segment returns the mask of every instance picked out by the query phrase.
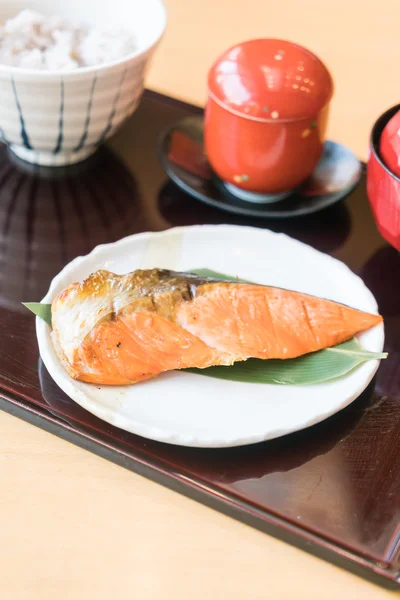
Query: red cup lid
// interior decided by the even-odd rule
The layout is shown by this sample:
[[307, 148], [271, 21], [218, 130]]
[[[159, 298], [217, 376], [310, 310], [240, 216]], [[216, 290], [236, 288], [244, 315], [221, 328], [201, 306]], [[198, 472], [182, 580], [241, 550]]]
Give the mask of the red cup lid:
[[320, 59], [303, 47], [286, 41], [271, 39], [259, 39], [242, 43], [226, 51], [214, 64], [209, 73], [208, 82], [209, 94], [217, 102], [233, 112], [249, 118], [265, 121], [282, 121], [312, 118], [329, 102], [333, 93], [333, 82], [329, 72]]

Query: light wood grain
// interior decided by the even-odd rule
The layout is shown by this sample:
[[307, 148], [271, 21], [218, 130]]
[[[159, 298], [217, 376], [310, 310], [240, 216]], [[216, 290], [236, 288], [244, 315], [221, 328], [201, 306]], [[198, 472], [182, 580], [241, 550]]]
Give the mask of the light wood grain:
[[393, 595], [348, 573], [123, 469], [4, 413], [0, 413], [0, 532], [0, 599], [8, 600], [98, 600], [132, 598], [164, 600], [243, 600], [288, 599], [361, 600], [390, 599]]
[[[5, 414], [0, 412], [0, 599], [5, 600], [94, 600], [132, 598], [164, 600], [210, 600], [279, 599], [369, 600], [393, 598], [393, 594], [228, 518]], [[247, 0], [243, 2], [228, 0], [167, 0], [169, 15], [168, 30], [155, 59], [149, 82], [153, 89], [202, 105], [206, 95], [206, 72], [214, 58], [228, 46], [244, 39], [261, 36], [288, 38], [306, 45], [324, 59], [334, 75], [336, 91], [332, 106], [329, 136], [348, 144], [361, 156], [365, 156], [370, 128], [376, 117], [388, 106], [400, 100], [397, 71], [400, 7], [397, 0], [386, 0], [381, 7], [374, 1], [322, 0]]]
[[398, 0], [387, 0], [380, 4], [372, 0], [165, 0], [169, 15], [168, 29], [155, 58], [149, 81], [150, 86], [167, 94], [201, 105], [205, 103], [207, 71], [218, 55], [230, 46], [244, 40], [259, 37], [272, 37], [294, 41], [307, 47], [322, 58], [332, 73], [336, 89], [332, 104], [328, 136], [348, 145], [362, 158], [366, 157], [370, 130], [377, 117], [388, 107], [400, 102], [400, 91], [398, 79], [400, 5]]

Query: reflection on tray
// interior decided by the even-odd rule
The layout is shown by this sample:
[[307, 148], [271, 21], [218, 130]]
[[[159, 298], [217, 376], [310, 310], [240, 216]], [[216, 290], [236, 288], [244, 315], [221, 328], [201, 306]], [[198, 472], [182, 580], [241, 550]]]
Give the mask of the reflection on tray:
[[188, 195], [171, 182], [167, 182], [160, 191], [158, 200], [160, 213], [166, 220], [171, 227], [185, 225], [208, 224], [218, 224], [222, 223], [253, 226], [283, 232], [324, 252], [332, 252], [344, 244], [351, 232], [351, 217], [347, 208], [343, 203], [335, 205], [317, 214], [284, 221], [272, 219], [264, 219], [248, 218], [223, 212], [199, 202]]
[[361, 275], [365, 282], [376, 298], [380, 310], [385, 320], [385, 348], [389, 355], [388, 360], [382, 362], [377, 375], [377, 392], [384, 397], [389, 396], [400, 401], [400, 295], [399, 291], [400, 271], [400, 253], [392, 247], [387, 245], [374, 253], [362, 270]]
[[20, 306], [21, 301], [39, 301], [46, 292], [51, 280], [65, 264], [78, 255], [85, 254], [99, 244], [113, 241], [140, 230], [144, 227], [139, 218], [138, 193], [135, 180], [113, 153], [103, 147], [89, 163], [68, 169], [53, 170], [30, 167], [28, 172], [9, 158], [6, 148], [2, 146], [0, 150], [0, 305], [15, 310], [25, 310]]

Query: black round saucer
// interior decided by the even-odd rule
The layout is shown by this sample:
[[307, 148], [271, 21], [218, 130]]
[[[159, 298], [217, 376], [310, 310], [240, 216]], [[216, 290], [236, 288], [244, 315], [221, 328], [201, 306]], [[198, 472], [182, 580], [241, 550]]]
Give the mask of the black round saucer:
[[200, 115], [183, 119], [169, 128], [161, 135], [159, 145], [159, 155], [163, 168], [172, 181], [191, 196], [215, 208], [239, 215], [263, 218], [292, 218], [314, 213], [333, 205], [347, 196], [359, 182], [362, 172], [362, 165], [353, 152], [343, 145], [330, 141], [325, 142], [323, 154], [314, 172], [306, 182], [287, 197], [272, 203], [259, 203], [243, 200], [228, 191], [212, 171], [206, 159], [203, 141], [203, 120]]

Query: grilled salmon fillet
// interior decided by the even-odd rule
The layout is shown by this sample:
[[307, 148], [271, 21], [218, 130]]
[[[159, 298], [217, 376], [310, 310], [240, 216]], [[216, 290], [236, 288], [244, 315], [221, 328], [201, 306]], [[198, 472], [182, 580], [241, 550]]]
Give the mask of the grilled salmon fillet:
[[271, 359], [288, 359], [336, 345], [350, 339], [353, 335], [376, 325], [382, 321], [382, 316], [367, 313], [327, 300], [283, 289], [259, 285], [206, 279], [192, 274], [153, 269], [119, 275], [103, 270], [97, 271], [82, 282], [72, 284], [57, 296], [52, 305], [52, 340], [58, 356], [71, 378], [87, 382], [106, 385], [124, 385], [146, 380], [166, 371], [193, 367], [204, 368], [215, 365], [228, 365], [250, 358]]

